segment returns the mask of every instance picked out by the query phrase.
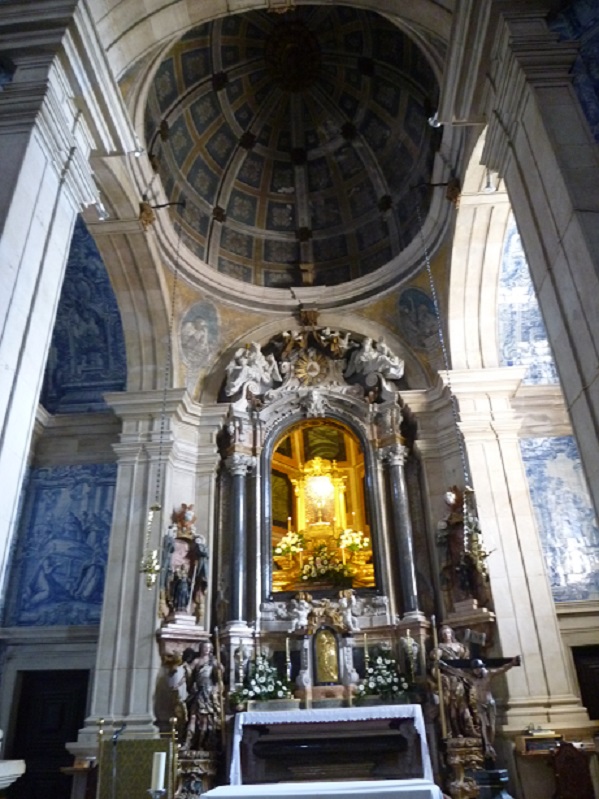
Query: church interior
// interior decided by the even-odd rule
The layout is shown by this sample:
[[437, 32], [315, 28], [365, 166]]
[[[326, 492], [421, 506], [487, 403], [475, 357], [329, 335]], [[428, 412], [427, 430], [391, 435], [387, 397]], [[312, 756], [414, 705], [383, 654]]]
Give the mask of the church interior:
[[599, 9], [593, 0], [120, 0], [0, 0], [0, 478], [5, 508], [0, 529], [0, 793], [11, 799], [170, 799], [379, 795], [401, 799], [599, 799]]

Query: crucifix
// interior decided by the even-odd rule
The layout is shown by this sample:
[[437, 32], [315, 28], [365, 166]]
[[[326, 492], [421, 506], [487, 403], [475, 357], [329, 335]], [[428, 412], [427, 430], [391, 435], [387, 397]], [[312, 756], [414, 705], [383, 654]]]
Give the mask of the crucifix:
[[475, 645], [473, 653], [475, 657], [471, 660], [459, 659], [445, 661], [440, 660], [439, 665], [443, 671], [461, 679], [472, 689], [477, 709], [481, 730], [481, 734], [485, 758], [492, 761], [496, 760], [496, 754], [493, 746], [495, 737], [496, 711], [495, 700], [491, 691], [491, 683], [494, 678], [521, 664], [519, 656], [511, 659], [507, 658], [493, 658], [482, 660], [479, 656], [479, 647], [484, 641], [473, 642], [471, 633], [470, 639]]

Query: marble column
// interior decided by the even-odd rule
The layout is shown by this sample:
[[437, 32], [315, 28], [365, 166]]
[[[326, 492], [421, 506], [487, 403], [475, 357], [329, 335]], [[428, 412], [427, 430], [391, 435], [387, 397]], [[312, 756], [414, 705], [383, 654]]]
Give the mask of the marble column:
[[405, 447], [399, 443], [383, 449], [387, 467], [391, 503], [392, 525], [397, 549], [403, 619], [420, 618], [421, 614], [419, 610], [411, 523], [404, 471], [403, 469], [406, 452]]
[[231, 505], [231, 551], [230, 558], [228, 623], [241, 624], [245, 623], [246, 580], [247, 530], [247, 490], [246, 483], [248, 470], [254, 466], [255, 458], [246, 454], [234, 453], [226, 459], [225, 464], [232, 476], [230, 501]]
[[0, 522], [0, 591], [4, 583], [7, 560], [16, 520], [18, 500], [27, 459], [39, 396], [76, 213], [99, 198], [89, 163], [90, 152], [123, 149], [118, 126], [126, 127], [122, 110], [122, 98], [106, 116], [111, 100], [107, 100], [106, 91], [117, 97], [105, 74], [95, 74], [96, 65], [104, 62], [104, 55], [87, 11], [72, 0], [60, 3], [50, 0], [42, 5], [28, 6], [17, 3], [0, 3], [0, 32], [4, 63], [10, 63], [0, 95], [0, 265], [0, 472], [2, 476], [3, 512]]
[[522, 423], [511, 405], [521, 378], [521, 369], [505, 369], [451, 372], [451, 384], [460, 408], [460, 427], [464, 435], [483, 536], [483, 546], [490, 553], [487, 562], [496, 616], [496, 650], [507, 657], [521, 654], [522, 666], [508, 672], [509, 702], [505, 731], [520, 731], [532, 723], [557, 729], [575, 728], [579, 730], [590, 727], [588, 716], [578, 697], [562, 644], [555, 607], [547, 575], [520, 449], [518, 432]]

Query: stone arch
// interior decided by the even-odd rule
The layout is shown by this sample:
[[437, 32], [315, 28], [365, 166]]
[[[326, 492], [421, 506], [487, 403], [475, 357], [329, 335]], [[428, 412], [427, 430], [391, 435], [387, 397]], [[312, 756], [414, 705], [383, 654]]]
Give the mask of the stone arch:
[[487, 170], [481, 161], [485, 138], [484, 130], [474, 149], [466, 173], [457, 218], [451, 260], [451, 271], [448, 313], [450, 360], [453, 369], [472, 369], [499, 367], [499, 351], [497, 323], [497, 295], [499, 274], [502, 262], [504, 242], [511, 211], [508, 195], [503, 183], [496, 174]]

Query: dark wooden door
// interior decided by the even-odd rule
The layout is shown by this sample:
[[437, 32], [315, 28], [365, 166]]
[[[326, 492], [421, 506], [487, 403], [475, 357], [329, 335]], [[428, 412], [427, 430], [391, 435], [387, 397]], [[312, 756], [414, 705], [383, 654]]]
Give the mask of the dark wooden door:
[[8, 799], [69, 799], [71, 787], [71, 777], [61, 774], [60, 767], [72, 765], [74, 759], [65, 748], [65, 743], [76, 741], [78, 732], [83, 725], [85, 715], [89, 672], [76, 670], [58, 671], [24, 671], [19, 674], [20, 687], [14, 740], [7, 757], [26, 760], [26, 773], [14, 783], [7, 793]]
[[587, 709], [592, 720], [599, 720], [599, 645], [590, 645], [588, 646], [573, 647], [573, 655], [581, 693], [582, 703]]

